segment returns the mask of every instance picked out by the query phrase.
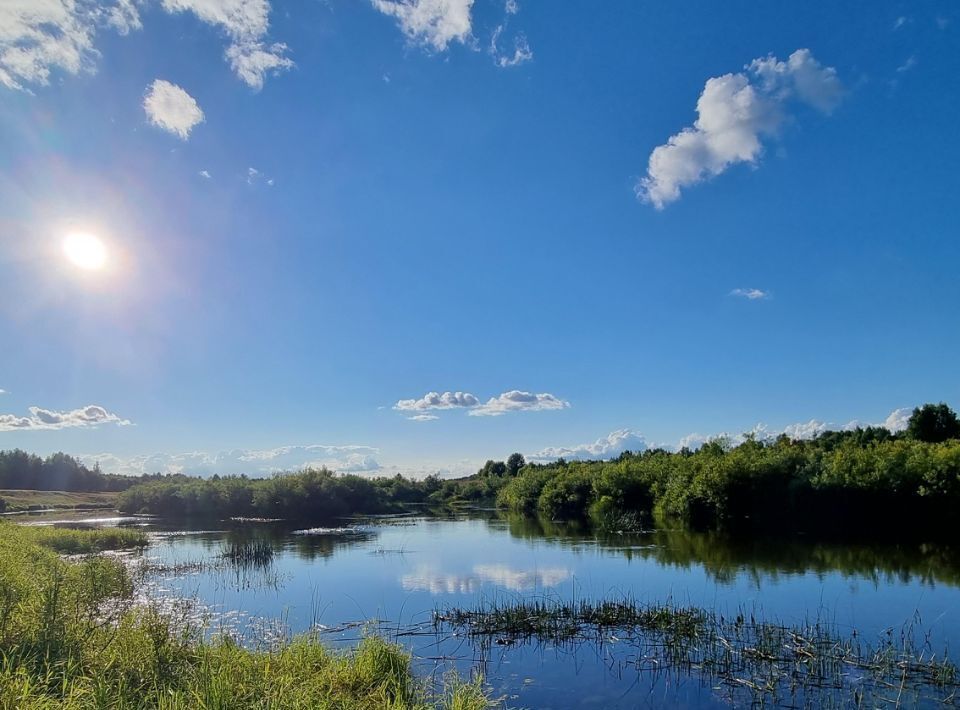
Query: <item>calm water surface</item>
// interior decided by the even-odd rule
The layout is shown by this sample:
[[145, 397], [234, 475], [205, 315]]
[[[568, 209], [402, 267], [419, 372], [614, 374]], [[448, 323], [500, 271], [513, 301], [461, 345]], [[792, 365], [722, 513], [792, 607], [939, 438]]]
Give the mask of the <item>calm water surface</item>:
[[[698, 605], [733, 616], [742, 611], [767, 620], [798, 624], [816, 617], [831, 621], [844, 631], [856, 630], [868, 639], [918, 619], [939, 646], [960, 641], [960, 558], [953, 547], [940, 545], [843, 545], [794, 540], [773, 542], [733, 541], [717, 535], [665, 530], [633, 535], [596, 536], [578, 529], [488, 513], [446, 518], [417, 516], [346, 521], [339, 527], [297, 531], [282, 523], [223, 523], [198, 529], [175, 528], [153, 519], [146, 528], [157, 533], [146, 554], [161, 565], [186, 567], [187, 571], [159, 573], [152, 581], [155, 593], [194, 598], [214, 615], [214, 625], [266, 638], [270, 629], [306, 630], [317, 624], [330, 628], [376, 618], [388, 629], [429, 623], [435, 609], [534, 597], [567, 600], [629, 597], [639, 601]], [[569, 649], [546, 644], [496, 646], [482, 653], [463, 640], [425, 636], [399, 636], [412, 650], [421, 671], [441, 673], [454, 667], [465, 675], [480, 666], [490, 687], [512, 707], [550, 708], [591, 707], [708, 707], [729, 705], [723, 691], [695, 678], [672, 678], [637, 669], [636, 651], [614, 639]], [[247, 572], [189, 567], [191, 563], [215, 561], [229, 541], [267, 540], [275, 550], [272, 565]], [[364, 631], [352, 625], [329, 635], [331, 643], [354, 642]]]

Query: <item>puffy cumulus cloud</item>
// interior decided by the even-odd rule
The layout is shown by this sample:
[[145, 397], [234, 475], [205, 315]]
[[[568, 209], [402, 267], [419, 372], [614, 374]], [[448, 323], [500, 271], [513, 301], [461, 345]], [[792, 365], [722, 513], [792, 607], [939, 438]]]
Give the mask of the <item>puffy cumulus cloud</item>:
[[582, 444], [571, 447], [548, 447], [530, 456], [530, 460], [550, 462], [562, 458], [569, 460], [594, 460], [615, 458], [626, 451], [641, 452], [648, 448], [648, 444], [644, 436], [639, 432], [628, 429], [622, 429], [612, 432], [608, 436], [597, 439], [594, 443]]
[[364, 473], [379, 471], [381, 467], [377, 459], [378, 449], [366, 446], [307, 445], [303, 446], [285, 446], [272, 449], [258, 450], [238, 449], [214, 453], [204, 452], [192, 452], [173, 454], [164, 453], [127, 457], [106, 453], [81, 457], [84, 463], [91, 465], [98, 462], [102, 469], [111, 473], [135, 475], [160, 472], [165, 474], [176, 473], [200, 476], [245, 474], [252, 476], [266, 476], [277, 472], [292, 471], [310, 467], [324, 467], [341, 472]]
[[894, 433], [900, 432], [906, 429], [913, 410], [910, 408], [898, 408], [891, 412], [885, 420], [882, 426]]
[[465, 392], [452, 392], [448, 391], [443, 393], [429, 392], [419, 399], [403, 399], [398, 401], [393, 408], [400, 411], [415, 411], [440, 410], [477, 407], [481, 401], [472, 394]]
[[122, 418], [98, 405], [88, 405], [82, 408], [66, 411], [57, 411], [34, 406], [28, 408], [29, 415], [0, 414], [0, 431], [51, 430], [84, 427], [95, 427], [102, 424], [130, 425], [130, 421]]
[[696, 107], [698, 117], [692, 126], [685, 128], [654, 149], [649, 158], [647, 173], [635, 186], [638, 197], [659, 209], [680, 198], [682, 189], [720, 174], [736, 163], [756, 164], [763, 150], [763, 139], [775, 135], [787, 115], [787, 107], [794, 101], [806, 104], [829, 114], [842, 98], [843, 88], [834, 68], [821, 65], [807, 49], [798, 49], [784, 62], [771, 57], [755, 59], [742, 71], [708, 79]]
[[157, 79], [148, 88], [143, 101], [143, 108], [151, 124], [186, 140], [195, 126], [204, 121], [204, 114], [194, 98], [182, 88], [166, 80]]
[[510, 412], [556, 410], [568, 408], [571, 404], [548, 393], [537, 394], [516, 390], [512, 390], [491, 398], [485, 403], [474, 408], [469, 411], [470, 416], [499, 416]]
[[451, 42], [456, 41], [465, 44], [470, 40], [472, 25], [471, 12], [474, 0], [371, 0], [374, 7], [380, 12], [395, 18], [404, 34], [411, 40], [439, 51], [445, 51]]
[[829, 424], [818, 420], [812, 419], [807, 422], [791, 424], [784, 428], [781, 433], [794, 440], [807, 440], [815, 438], [829, 429]]
[[749, 300], [761, 300], [770, 298], [770, 293], [759, 289], [751, 288], [736, 288], [731, 291], [729, 295], [739, 297], [745, 298]]
[[294, 67], [293, 61], [285, 56], [288, 49], [284, 43], [268, 43], [270, 3], [266, 0], [162, 0], [162, 7], [169, 13], [191, 13], [204, 22], [221, 28], [231, 41], [224, 55], [237, 76], [255, 90], [262, 88], [266, 76]]

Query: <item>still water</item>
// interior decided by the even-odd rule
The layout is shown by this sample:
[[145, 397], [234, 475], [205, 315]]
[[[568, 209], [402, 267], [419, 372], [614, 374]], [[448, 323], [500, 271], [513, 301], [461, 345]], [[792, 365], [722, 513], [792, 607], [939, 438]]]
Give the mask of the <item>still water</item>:
[[[329, 643], [352, 643], [366, 631], [352, 623], [380, 619], [379, 632], [389, 634], [421, 625], [428, 628], [435, 610], [530, 598], [569, 600], [611, 598], [701, 606], [732, 617], [740, 613], [793, 625], [818, 618], [868, 640], [907, 623], [921, 624], [938, 650], [960, 640], [960, 556], [953, 546], [930, 544], [840, 544], [793, 539], [785, 541], [732, 540], [716, 534], [671, 530], [625, 535], [597, 535], [576, 527], [482, 512], [452, 517], [412, 516], [343, 521], [335, 528], [295, 529], [281, 522], [230, 522], [184, 529], [156, 520], [114, 521], [142, 525], [155, 534], [146, 554], [158, 571], [149, 577], [153, 595], [192, 598], [208, 613], [212, 627], [259, 639], [316, 628], [325, 629]], [[550, 708], [709, 707], [729, 705], [730, 700], [716, 684], [694, 677], [663, 677], [638, 668], [636, 653], [613, 637], [600, 644], [557, 647], [547, 643], [515, 644], [477, 649], [464, 639], [402, 634], [395, 638], [412, 649], [419, 672], [438, 675], [455, 668], [463, 675], [480, 670], [492, 692], [510, 707]], [[275, 551], [270, 564], [245, 571], [214, 565], [229, 543], [263, 540]]]

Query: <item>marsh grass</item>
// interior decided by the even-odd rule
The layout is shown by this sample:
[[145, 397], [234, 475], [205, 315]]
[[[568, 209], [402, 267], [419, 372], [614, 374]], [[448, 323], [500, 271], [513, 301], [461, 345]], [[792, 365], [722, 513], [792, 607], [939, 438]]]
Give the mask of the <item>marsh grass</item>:
[[2, 529], [5, 536], [15, 530], [15, 537], [25, 542], [39, 545], [64, 555], [92, 554], [110, 550], [141, 548], [148, 544], [148, 537], [143, 531], [120, 528], [81, 529], [55, 526], [19, 526], [15, 528], [11, 525], [5, 525]]
[[246, 541], [232, 541], [224, 545], [220, 556], [231, 563], [239, 566], [254, 567], [263, 567], [272, 563], [274, 556], [274, 548], [269, 542], [262, 540], [250, 540]]
[[364, 638], [354, 650], [343, 653], [331, 651], [314, 636], [304, 636], [261, 650], [250, 650], [226, 635], [206, 640], [198, 627], [185, 624], [154, 607], [135, 604], [135, 582], [127, 566], [111, 556], [66, 560], [58, 552], [88, 552], [141, 543], [141, 538], [126, 531], [64, 530], [20, 527], [0, 521], [0, 710], [36, 710], [52, 708], [170, 709], [327, 708], [331, 710], [452, 708], [472, 710], [488, 706], [478, 681], [467, 685], [454, 680], [436, 693], [411, 673], [409, 655], [400, 647], [375, 636]]
[[796, 626], [766, 622], [742, 613], [731, 619], [702, 609], [665, 604], [643, 605], [631, 600], [569, 603], [548, 600], [491, 602], [474, 609], [452, 608], [434, 612], [435, 631], [448, 631], [471, 638], [486, 655], [496, 646], [544, 642], [568, 650], [584, 643], [603, 645], [624, 644], [630, 648], [630, 665], [643, 676], [698, 677], [704, 684], [725, 688], [734, 704], [765, 704], [814, 707], [864, 707], [956, 704], [960, 692], [960, 672], [944, 651], [936, 654], [917, 617], [898, 630], [889, 629], [871, 644], [855, 632], [843, 636], [835, 625], [818, 621]]

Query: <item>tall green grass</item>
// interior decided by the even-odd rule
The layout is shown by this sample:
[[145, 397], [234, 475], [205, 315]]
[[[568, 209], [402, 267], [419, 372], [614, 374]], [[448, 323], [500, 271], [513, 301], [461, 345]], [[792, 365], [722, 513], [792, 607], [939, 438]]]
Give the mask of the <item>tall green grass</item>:
[[269, 650], [252, 651], [225, 637], [206, 641], [198, 631], [155, 610], [134, 603], [135, 584], [125, 566], [116, 559], [96, 555], [71, 562], [56, 553], [98, 550], [141, 543], [141, 538], [123, 531], [82, 531], [20, 527], [0, 521], [0, 710], [31, 710], [44, 708], [179, 709], [311, 708], [347, 710], [374, 708], [406, 709], [451, 708], [473, 710], [489, 705], [478, 683], [455, 683], [436, 694], [411, 673], [410, 658], [401, 648], [376, 637], [365, 638], [353, 652], [335, 653], [309, 635]]

